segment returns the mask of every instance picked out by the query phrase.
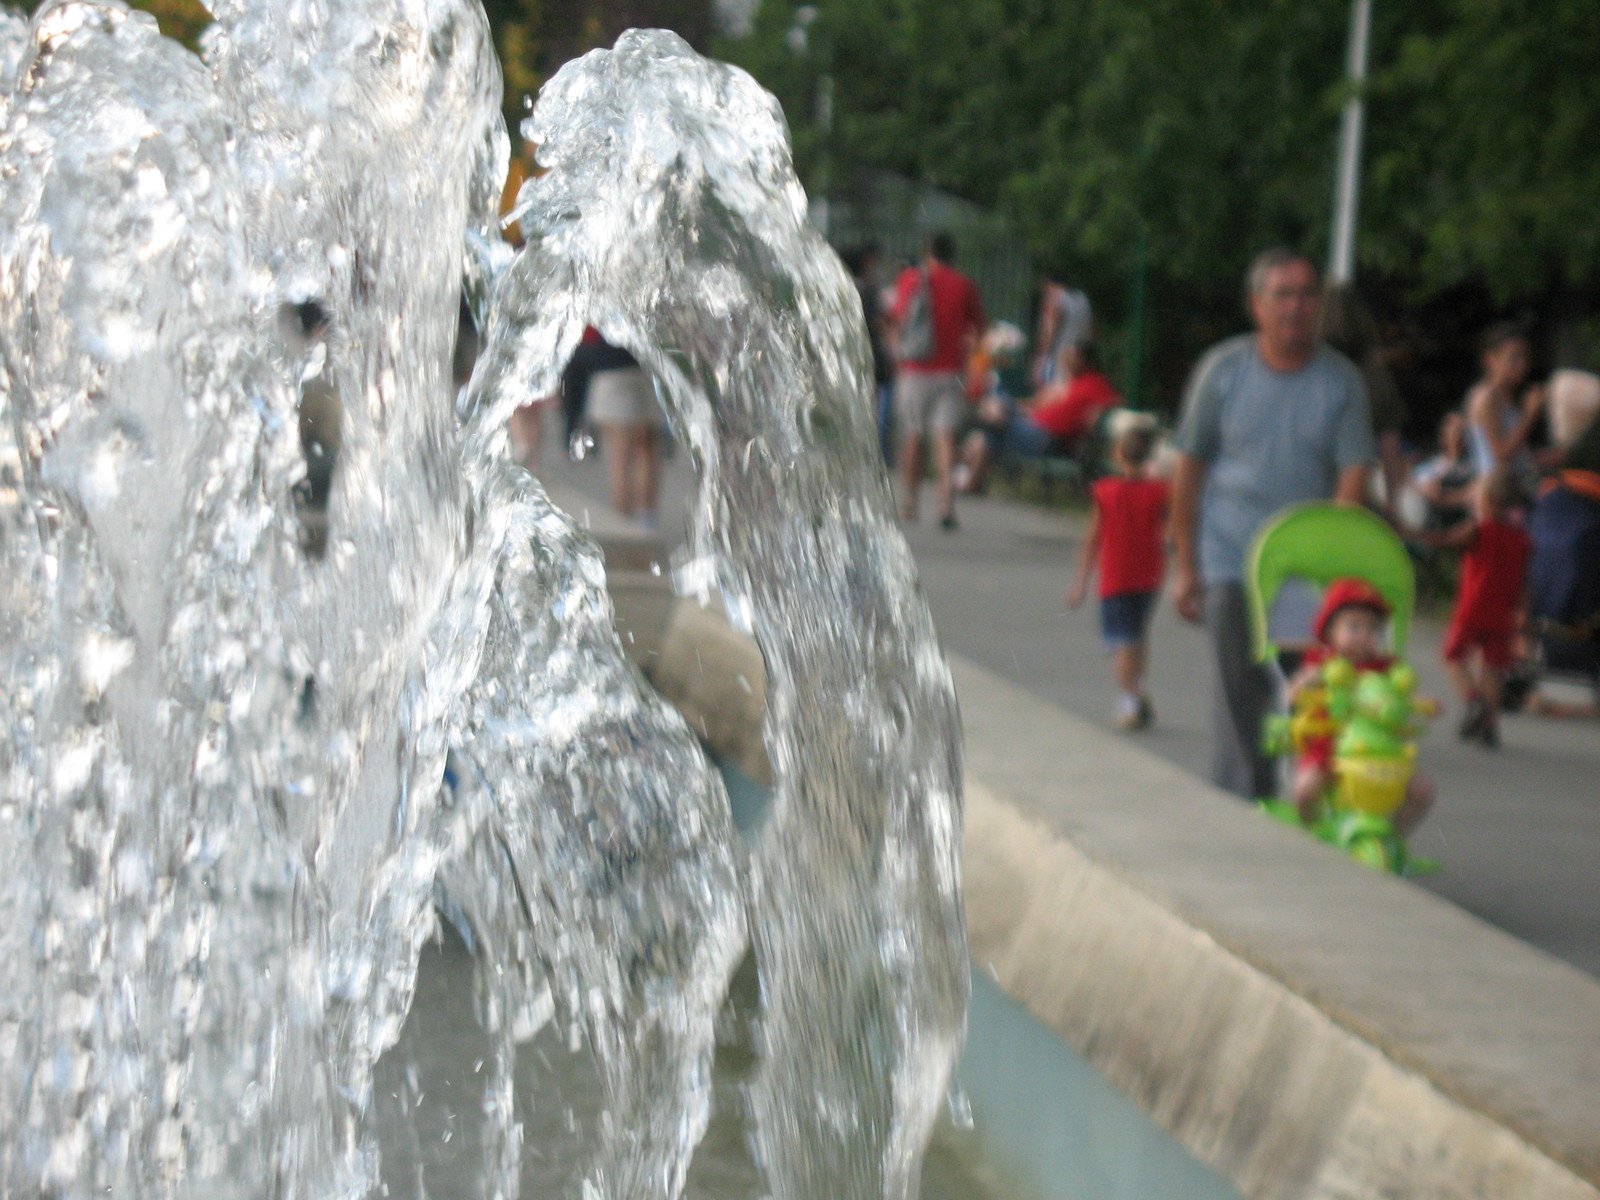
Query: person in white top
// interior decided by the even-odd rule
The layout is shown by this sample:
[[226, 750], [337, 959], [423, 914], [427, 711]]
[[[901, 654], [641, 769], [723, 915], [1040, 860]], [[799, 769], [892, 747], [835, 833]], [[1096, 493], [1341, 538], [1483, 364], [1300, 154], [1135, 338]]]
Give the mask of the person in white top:
[[1465, 408], [1468, 442], [1477, 474], [1486, 475], [1499, 466], [1505, 466], [1524, 488], [1531, 486], [1537, 466], [1528, 443], [1530, 435], [1544, 408], [1547, 394], [1543, 386], [1525, 386], [1530, 362], [1529, 339], [1520, 326], [1507, 322], [1491, 326], [1481, 341], [1482, 378], [1467, 393]]

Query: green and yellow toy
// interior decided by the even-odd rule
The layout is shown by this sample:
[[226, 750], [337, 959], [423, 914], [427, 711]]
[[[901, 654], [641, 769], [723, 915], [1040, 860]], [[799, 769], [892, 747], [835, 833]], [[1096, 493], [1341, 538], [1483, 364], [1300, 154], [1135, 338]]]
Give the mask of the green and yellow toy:
[[1272, 604], [1287, 580], [1297, 578], [1327, 588], [1315, 630], [1318, 643], [1295, 682], [1289, 714], [1268, 719], [1263, 742], [1268, 753], [1295, 755], [1297, 789], [1305, 787], [1299, 805], [1270, 797], [1261, 803], [1273, 815], [1308, 830], [1366, 864], [1408, 875], [1437, 868], [1409, 854], [1394, 822], [1412, 792], [1430, 784], [1415, 777], [1416, 739], [1434, 706], [1415, 695], [1415, 671], [1370, 644], [1359, 666], [1329, 650], [1328, 627], [1346, 607], [1360, 607], [1373, 613], [1368, 630], [1390, 625], [1389, 648], [1403, 651], [1414, 599], [1412, 569], [1403, 546], [1386, 524], [1363, 510], [1333, 505], [1305, 505], [1291, 510], [1269, 525], [1257, 539], [1247, 582], [1258, 657], [1270, 661], [1278, 651], [1268, 633]]

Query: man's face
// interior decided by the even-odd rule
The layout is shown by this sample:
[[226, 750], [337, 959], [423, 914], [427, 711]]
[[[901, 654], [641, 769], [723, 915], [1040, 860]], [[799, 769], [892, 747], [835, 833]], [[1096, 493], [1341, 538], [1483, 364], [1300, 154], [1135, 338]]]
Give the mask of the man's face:
[[1321, 296], [1317, 274], [1308, 262], [1299, 260], [1268, 270], [1263, 286], [1251, 296], [1251, 308], [1254, 321], [1264, 340], [1273, 348], [1288, 353], [1305, 352], [1315, 345], [1320, 314]]

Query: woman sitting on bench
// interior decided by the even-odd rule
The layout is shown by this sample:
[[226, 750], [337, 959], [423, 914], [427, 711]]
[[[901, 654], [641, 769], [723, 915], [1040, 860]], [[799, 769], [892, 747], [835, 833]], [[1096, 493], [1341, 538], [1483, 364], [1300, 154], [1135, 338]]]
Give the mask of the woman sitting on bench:
[[1100, 416], [1120, 403], [1120, 397], [1100, 367], [1098, 352], [1092, 344], [1066, 346], [1061, 355], [1061, 373], [1058, 380], [1012, 409], [1005, 424], [974, 429], [963, 443], [962, 454], [967, 490], [982, 490], [995, 457], [1021, 460], [1054, 457], [1076, 457]]

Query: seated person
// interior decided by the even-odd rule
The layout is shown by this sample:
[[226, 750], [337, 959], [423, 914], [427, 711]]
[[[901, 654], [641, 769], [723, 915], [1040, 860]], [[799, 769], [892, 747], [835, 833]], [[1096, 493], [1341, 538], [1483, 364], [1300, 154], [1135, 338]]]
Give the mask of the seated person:
[[981, 494], [986, 488], [988, 470], [994, 454], [1003, 443], [1015, 403], [1013, 396], [1017, 394], [1014, 378], [1015, 356], [1023, 344], [1021, 332], [1014, 325], [1001, 321], [991, 326], [969, 357], [966, 375], [966, 394], [971, 410], [962, 431], [961, 446], [953, 476], [956, 488], [961, 492]]
[[1561, 445], [1562, 466], [1533, 506], [1527, 527], [1533, 543], [1530, 579], [1529, 613], [1544, 665], [1552, 670], [1586, 677], [1600, 690], [1600, 418], [1592, 417], [1569, 434], [1570, 441]]
[[983, 480], [996, 452], [1026, 459], [1073, 453], [1104, 412], [1118, 405], [1120, 398], [1100, 367], [1098, 355], [1093, 345], [1070, 346], [1061, 355], [1067, 378], [1038, 392], [1032, 400], [1013, 406], [1003, 427], [996, 423], [987, 430], [975, 430], [962, 445], [962, 456], [969, 480]]
[[1471, 516], [1473, 487], [1477, 471], [1467, 443], [1465, 417], [1458, 411], [1448, 413], [1441, 423], [1438, 438], [1438, 453], [1418, 466], [1412, 476], [1413, 486], [1425, 503], [1424, 528], [1433, 531], [1448, 529]]
[[[1389, 615], [1389, 605], [1372, 585], [1361, 579], [1347, 578], [1334, 581], [1328, 588], [1312, 628], [1318, 644], [1308, 651], [1289, 687], [1291, 701], [1300, 690], [1319, 683], [1321, 667], [1331, 659], [1342, 658], [1358, 671], [1388, 671], [1395, 662], [1385, 651], [1385, 629]], [[1305, 823], [1314, 823], [1323, 797], [1334, 777], [1334, 737], [1330, 734], [1314, 739], [1302, 748], [1295, 768], [1292, 797]], [[1402, 838], [1408, 836], [1433, 805], [1436, 790], [1432, 780], [1416, 771], [1410, 778], [1404, 800], [1392, 819], [1395, 830]]]

